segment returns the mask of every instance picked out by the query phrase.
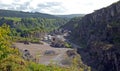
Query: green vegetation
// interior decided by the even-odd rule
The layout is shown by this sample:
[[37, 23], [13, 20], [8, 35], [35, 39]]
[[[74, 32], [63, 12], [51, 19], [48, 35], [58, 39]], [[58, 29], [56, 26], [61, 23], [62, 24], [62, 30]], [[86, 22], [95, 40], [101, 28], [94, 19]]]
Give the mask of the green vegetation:
[[65, 42], [64, 45], [64, 46], [68, 48], [72, 48], [72, 47], [69, 43]]
[[17, 31], [32, 30], [38, 30], [38, 29], [42, 31], [43, 30], [47, 31], [51, 31], [58, 28], [59, 27], [65, 24], [68, 20], [66, 19], [62, 19], [58, 18], [60, 19], [55, 19], [41, 18], [31, 18], [33, 17], [29, 18], [24, 18], [10, 17], [1, 17], [0, 20], [0, 25], [2, 25], [4, 23], [8, 24], [8, 26], [9, 24], [11, 28], [16, 28]]
[[20, 39], [24, 41], [24, 38], [31, 39], [33, 39], [29, 41], [34, 43], [37, 43], [35, 42], [39, 43], [38, 38], [40, 38], [44, 37], [45, 34], [51, 32], [51, 31], [56, 29], [60, 27], [60, 26], [65, 24], [68, 20], [67, 19], [55, 18], [57, 19], [51, 18], [52, 19], [46, 18], [42, 18], [38, 17], [36, 18], [30, 17], [31, 18], [26, 17], [24, 18], [14, 17], [0, 17], [0, 24], [1, 26], [4, 22], [5, 23], [10, 26], [11, 32], [11, 36], [14, 37], [16, 37], [12, 39], [22, 38]]
[[41, 18], [31, 18], [33, 17], [29, 18], [24, 18], [10, 17], [1, 17], [0, 20], [0, 25], [2, 25], [4, 23], [8, 24], [8, 26], [9, 24], [11, 28], [16, 30], [17, 33], [21, 33], [25, 31], [30, 32], [28, 31], [33, 31], [31, 32], [36, 31], [45, 32], [49, 32], [53, 30], [58, 28], [63, 25], [68, 21], [67, 19], [63, 19], [59, 18], [60, 19], [55, 19]]
[[[86, 67], [81, 67], [79, 68], [77, 64], [74, 66], [66, 68], [65, 67], [61, 67], [54, 65], [48, 65], [48, 66], [35, 63], [30, 61], [26, 61], [23, 59], [22, 59], [20, 54], [17, 48], [12, 48], [11, 45], [12, 47], [11, 43], [12, 45], [12, 39], [10, 35], [12, 34], [10, 34], [11, 32], [9, 26], [8, 26], [5, 24], [1, 26], [0, 29], [0, 71], [75, 71], [73, 70], [78, 71], [84, 71], [84, 68]], [[87, 70], [89, 71], [89, 69]]]
[[40, 13], [34, 13], [26, 12], [16, 11], [4, 10], [0, 10], [0, 26], [4, 24], [2, 23], [5, 23], [10, 26], [11, 32], [11, 34], [10, 34], [13, 38], [14, 40], [19, 41], [26, 41], [34, 43], [40, 43], [39, 40], [40, 42], [40, 38], [44, 37], [45, 34], [50, 32], [54, 30], [59, 28], [61, 26], [67, 23], [65, 22], [68, 22], [68, 19], [55, 17], [56, 16]]
[[21, 42], [22, 43], [27, 42], [34, 43], [43, 44], [40, 40], [42, 39], [36, 38], [29, 38], [19, 37], [13, 36], [15, 37], [12, 37], [14, 42]]
[[13, 20], [15, 22], [20, 22], [21, 20], [21, 18], [13, 17], [3, 17], [7, 20]]

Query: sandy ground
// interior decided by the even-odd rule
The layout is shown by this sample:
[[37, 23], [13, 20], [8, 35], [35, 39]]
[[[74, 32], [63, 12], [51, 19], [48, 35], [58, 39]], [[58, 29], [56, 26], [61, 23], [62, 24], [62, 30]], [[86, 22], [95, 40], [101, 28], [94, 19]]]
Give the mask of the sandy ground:
[[[52, 47], [48, 44], [44, 42], [43, 43], [45, 44], [35, 44], [29, 43], [31, 44], [27, 45], [23, 43], [14, 43], [15, 46], [21, 50], [25, 50], [26, 49], [30, 51], [30, 53], [32, 56], [37, 58], [37, 62], [43, 64], [55, 63], [54, 62], [57, 64], [58, 63], [60, 63], [60, 62], [64, 57], [67, 50], [73, 50], [69, 48], [56, 48]], [[44, 55], [44, 52], [47, 50], [54, 50], [56, 54], [54, 55]]]

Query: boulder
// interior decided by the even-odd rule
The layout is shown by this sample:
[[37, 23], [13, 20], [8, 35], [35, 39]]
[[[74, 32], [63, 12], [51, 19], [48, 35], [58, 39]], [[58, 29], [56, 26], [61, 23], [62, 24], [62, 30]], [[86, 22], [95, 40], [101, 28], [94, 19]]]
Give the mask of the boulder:
[[68, 57], [74, 58], [77, 54], [75, 50], [67, 50], [66, 53]]
[[25, 44], [29, 45], [29, 42], [28, 41], [24, 41], [24, 45]]
[[23, 56], [22, 56], [24, 59], [30, 61], [28, 60], [33, 60], [33, 58], [29, 51], [29, 49], [28, 51], [27, 49], [23, 51]]
[[53, 50], [46, 50], [44, 53], [44, 55], [55, 55], [57, 53]]

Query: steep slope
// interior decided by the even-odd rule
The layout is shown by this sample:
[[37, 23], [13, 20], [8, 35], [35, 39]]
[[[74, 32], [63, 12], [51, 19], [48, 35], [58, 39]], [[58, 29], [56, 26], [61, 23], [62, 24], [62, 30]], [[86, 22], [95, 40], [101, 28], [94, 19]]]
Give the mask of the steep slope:
[[120, 69], [120, 1], [119, 1], [116, 3], [112, 4], [112, 5], [105, 8], [103, 8], [92, 13], [87, 15], [80, 20], [79, 19], [78, 26], [72, 29], [75, 29], [70, 33], [72, 37], [72, 41], [73, 41], [77, 42], [75, 43], [83, 47], [87, 47], [86, 48], [80, 49], [78, 49], [78, 53], [80, 53], [83, 58], [83, 60], [84, 62], [92, 67], [93, 71], [119, 71]]
[[[98, 10], [91, 14], [86, 15], [84, 18], [82, 18], [81, 22], [80, 20], [78, 27], [73, 31], [77, 33], [73, 34], [74, 35], [78, 35], [80, 38], [76, 40], [86, 40], [82, 43], [85, 43], [85, 45], [89, 45], [89, 42], [91, 42], [90, 40], [88, 43], [88, 39], [94, 39], [93, 36], [97, 37], [95, 39], [95, 40], [97, 39], [103, 41], [101, 40], [106, 41], [108, 41], [106, 42], [112, 43], [112, 41], [109, 40], [114, 40], [117, 39], [117, 36], [114, 35], [114, 36], [110, 36], [112, 35], [113, 31], [115, 33], [119, 32], [120, 23], [119, 18], [120, 20], [120, 8], [119, 3], [120, 2], [116, 3], [108, 7]], [[113, 41], [113, 42], [117, 42], [118, 41]], [[111, 39], [109, 38], [111, 37]], [[112, 38], [113, 37], [113, 39]]]
[[64, 25], [61, 26], [60, 29], [69, 30], [70, 31], [74, 30], [74, 27], [75, 29], [78, 25], [78, 23], [81, 19], [81, 17], [77, 17], [73, 18]]

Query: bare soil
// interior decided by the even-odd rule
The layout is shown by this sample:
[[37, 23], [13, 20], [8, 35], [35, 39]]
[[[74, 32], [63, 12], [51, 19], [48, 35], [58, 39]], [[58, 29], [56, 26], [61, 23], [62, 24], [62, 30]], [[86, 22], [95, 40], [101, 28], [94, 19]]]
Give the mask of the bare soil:
[[[48, 65], [46, 64], [55, 63], [60, 65], [61, 60], [65, 58], [66, 51], [69, 50], [73, 50], [70, 48], [58, 48], [52, 47], [48, 44], [44, 42], [42, 43], [44, 44], [34, 44], [30, 43], [29, 45], [22, 43], [14, 43], [15, 46], [21, 50], [27, 50], [25, 49], [29, 50], [31, 55], [35, 58], [36, 58], [38, 63]], [[46, 55], [44, 54], [46, 50], [51, 50], [55, 51], [55, 54], [53, 55]]]

